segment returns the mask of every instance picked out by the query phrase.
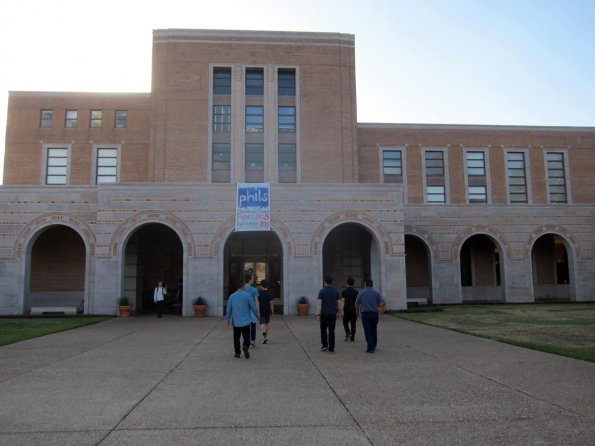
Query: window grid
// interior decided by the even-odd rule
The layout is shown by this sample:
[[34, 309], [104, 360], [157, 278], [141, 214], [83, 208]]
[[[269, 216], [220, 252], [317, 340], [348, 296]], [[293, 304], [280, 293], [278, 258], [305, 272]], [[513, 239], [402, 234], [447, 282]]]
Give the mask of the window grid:
[[250, 68], [246, 69], [245, 80], [245, 94], [248, 95], [260, 95], [260, 96], [264, 94], [264, 73], [263, 69], [259, 68]]
[[281, 133], [296, 133], [296, 108], [293, 106], [278, 106], [278, 131]]
[[47, 155], [46, 182], [47, 185], [65, 185], [67, 180], [68, 158], [68, 148], [59, 147], [61, 148], [47, 148]]
[[97, 151], [96, 184], [112, 183], [117, 182], [118, 164], [118, 149], [111, 147], [107, 148], [98, 148]]
[[53, 115], [53, 110], [49, 109], [43, 109], [45, 110], [41, 110], [40, 117], [40, 127], [43, 128], [50, 128], [52, 127]]
[[77, 128], [78, 126], [78, 111], [76, 110], [66, 110], [65, 113], [65, 128]]
[[279, 152], [278, 157], [279, 171], [290, 171], [295, 172], [297, 167], [296, 156], [296, 144], [279, 144]]
[[90, 113], [90, 127], [93, 128], [101, 128], [102, 126], [102, 110], [91, 110]]
[[278, 96], [296, 96], [296, 78], [294, 69], [278, 69]]
[[231, 143], [214, 143], [212, 153], [212, 182], [221, 182], [226, 183], [230, 182], [231, 162]]
[[444, 155], [442, 151], [425, 151], [425, 168], [426, 176], [444, 176]]
[[246, 132], [251, 133], [259, 133], [264, 132], [264, 106], [246, 106], [246, 110], [245, 117]]
[[245, 158], [246, 162], [245, 163], [246, 171], [264, 171], [264, 144], [258, 143], [247, 143], [246, 146]]
[[446, 203], [445, 186], [426, 186], [426, 199], [428, 204], [437, 203]]
[[565, 171], [564, 154], [559, 152], [548, 152], [546, 156], [547, 162], [548, 181], [550, 202], [553, 203], [567, 203], [567, 195]]
[[509, 203], [528, 203], [528, 196], [526, 176], [525, 155], [523, 152], [507, 152], [507, 160]]
[[127, 128], [127, 111], [125, 110], [116, 110], [115, 113], [115, 128]]
[[217, 133], [231, 132], [231, 106], [227, 105], [213, 105], [213, 131]]
[[231, 95], [231, 68], [213, 68], [213, 94]]
[[484, 152], [477, 152], [467, 151], [466, 154], [466, 167], [468, 176], [485, 176], [485, 156]]

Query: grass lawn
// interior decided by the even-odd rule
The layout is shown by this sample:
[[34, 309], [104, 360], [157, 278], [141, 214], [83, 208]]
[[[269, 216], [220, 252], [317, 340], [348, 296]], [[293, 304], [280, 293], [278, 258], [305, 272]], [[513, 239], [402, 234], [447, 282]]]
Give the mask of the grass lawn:
[[112, 318], [110, 317], [100, 317], [86, 316], [74, 317], [20, 317], [0, 318], [0, 346], [14, 343], [54, 333], [84, 326], [100, 322]]
[[595, 303], [583, 304], [534, 304], [502, 305], [470, 305], [431, 307], [393, 313], [397, 317], [500, 341], [524, 347], [588, 361], [595, 362]]

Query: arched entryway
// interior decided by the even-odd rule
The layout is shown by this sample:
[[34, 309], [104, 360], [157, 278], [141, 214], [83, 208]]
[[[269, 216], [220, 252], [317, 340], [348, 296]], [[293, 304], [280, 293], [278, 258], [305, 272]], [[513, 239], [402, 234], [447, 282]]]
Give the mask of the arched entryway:
[[84, 311], [84, 304], [86, 280], [86, 251], [85, 244], [81, 237], [76, 231], [69, 227], [60, 225], [46, 227], [39, 233], [30, 246], [28, 261], [25, 297], [25, 312], [34, 307], [63, 307], [76, 308], [80, 314]]
[[266, 279], [269, 283], [269, 287], [274, 297], [275, 312], [282, 313], [283, 309], [283, 254], [281, 242], [274, 231], [249, 231], [245, 232], [234, 232], [227, 239], [224, 250], [224, 273], [223, 288], [224, 304], [229, 296], [235, 289], [235, 284], [247, 274], [254, 276], [256, 288], [260, 287], [260, 281]]
[[566, 245], [566, 240], [558, 235], [550, 233], [543, 235], [536, 240], [532, 248], [531, 256], [533, 275], [534, 297], [536, 301], [549, 301], [572, 300], [571, 271], [568, 252]]
[[372, 234], [363, 226], [357, 223], [344, 223], [332, 229], [323, 242], [323, 276], [328, 274], [333, 277], [334, 285], [339, 289], [346, 286], [346, 282], [349, 277], [354, 278], [356, 288], [364, 287], [365, 280], [370, 279], [374, 280], [376, 290], [380, 288], [380, 258], [378, 246]]
[[406, 271], [407, 297], [408, 305], [432, 304], [431, 260], [429, 248], [422, 239], [416, 236], [407, 234], [405, 237]]
[[504, 288], [502, 284], [503, 275], [501, 257], [501, 250], [496, 242], [490, 236], [482, 234], [477, 234], [468, 238], [462, 246], [460, 254], [460, 274], [462, 290], [462, 298], [463, 302], [500, 302], [504, 301]]
[[139, 227], [131, 234], [126, 243], [124, 253], [123, 290], [122, 294], [130, 298], [135, 303], [135, 310], [137, 314], [154, 312], [153, 291], [158, 281], [163, 281], [168, 291], [166, 298], [165, 313], [182, 314], [183, 302], [183, 248], [182, 243], [177, 233], [167, 226], [159, 223], [148, 223]]

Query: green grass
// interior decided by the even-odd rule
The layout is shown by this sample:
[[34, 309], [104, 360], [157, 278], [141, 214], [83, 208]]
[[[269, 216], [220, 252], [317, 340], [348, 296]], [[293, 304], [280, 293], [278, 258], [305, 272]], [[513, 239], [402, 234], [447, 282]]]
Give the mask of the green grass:
[[530, 304], [508, 305], [468, 305], [419, 308], [413, 311], [407, 311], [392, 313], [397, 317], [487, 338], [532, 349], [588, 361], [595, 362], [595, 303], [583, 304]]
[[112, 318], [110, 317], [80, 316], [82, 317], [22, 317], [0, 318], [0, 346], [6, 345], [71, 329], [97, 323]]

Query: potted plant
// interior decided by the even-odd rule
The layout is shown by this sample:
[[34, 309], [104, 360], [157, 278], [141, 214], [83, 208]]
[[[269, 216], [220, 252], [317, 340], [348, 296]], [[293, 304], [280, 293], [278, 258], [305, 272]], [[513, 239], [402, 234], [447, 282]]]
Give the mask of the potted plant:
[[308, 315], [309, 311], [309, 301], [308, 297], [304, 296], [300, 296], [297, 301], [297, 311], [299, 316], [304, 316]]
[[118, 308], [119, 312], [119, 316], [123, 318], [127, 318], [131, 316], [132, 309], [132, 305], [129, 298], [126, 296], [122, 296], [117, 299]]
[[207, 300], [202, 296], [197, 296], [192, 302], [193, 307], [195, 312], [195, 315], [200, 317], [204, 317], [206, 312], [207, 306]]

